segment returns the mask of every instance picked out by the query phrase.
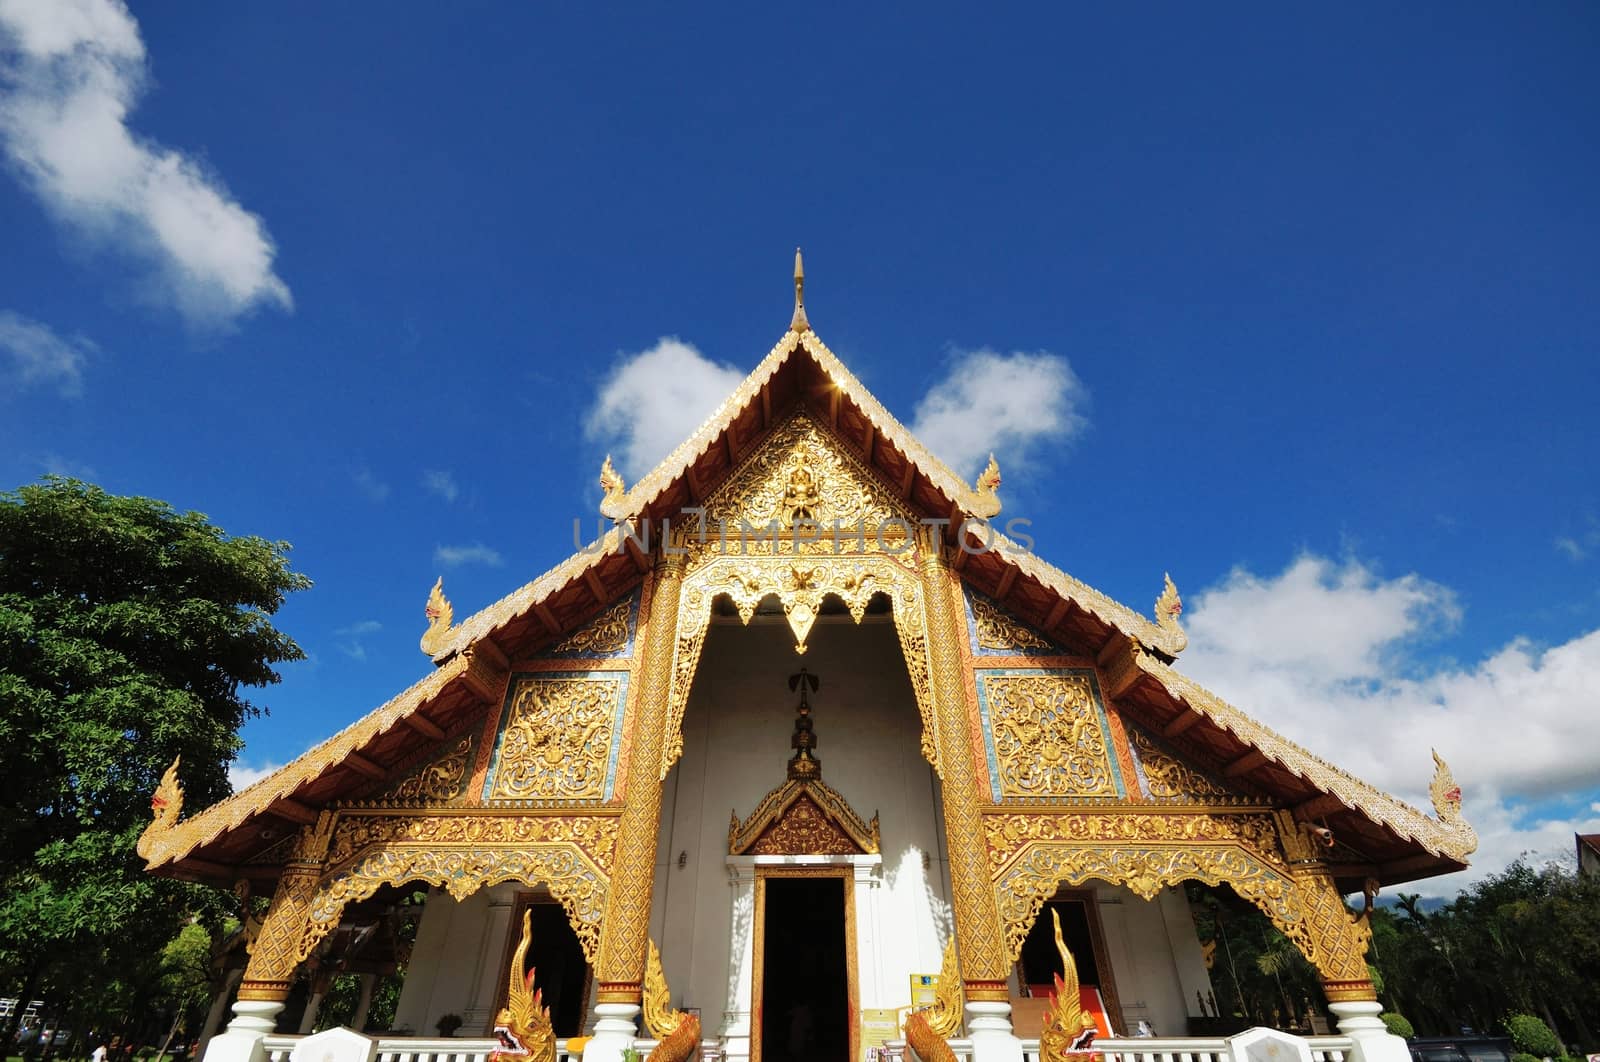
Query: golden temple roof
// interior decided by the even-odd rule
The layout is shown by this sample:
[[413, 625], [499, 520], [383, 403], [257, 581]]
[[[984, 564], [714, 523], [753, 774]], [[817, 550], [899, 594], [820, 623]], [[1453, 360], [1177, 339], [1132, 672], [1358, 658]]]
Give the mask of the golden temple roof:
[[[651, 561], [625, 534], [630, 522], [653, 522], [701, 502], [749, 456], [792, 406], [804, 406], [914, 510], [952, 520], [992, 517], [998, 510], [997, 472], [988, 484], [970, 485], [923, 446], [846, 368], [809, 325], [803, 302], [803, 266], [796, 252], [794, 316], [789, 330], [714, 413], [655, 468], [624, 492], [619, 479], [608, 484], [605, 511], [618, 522], [599, 541], [454, 626], [429, 633], [435, 670], [398, 696], [265, 779], [178, 824], [149, 865], [185, 877], [225, 881], [281, 832], [269, 822], [303, 823], [329, 802], [359, 798], [431, 746], [482, 715], [484, 698], [471, 673], [485, 659], [517, 661], [553, 644], [639, 584]], [[1186, 644], [1170, 579], [1153, 621], [996, 534], [993, 550], [973, 556], [957, 550], [954, 563], [963, 580], [1062, 645], [1071, 646], [1119, 676], [1108, 696], [1135, 721], [1167, 735], [1181, 733], [1194, 749], [1228, 768], [1227, 772], [1309, 817], [1333, 818], [1372, 853], [1385, 881], [1402, 881], [1461, 868], [1477, 840], [1459, 816], [1432, 818], [1318, 758], [1180, 674], [1171, 664]], [[1360, 884], [1359, 871], [1351, 870], [1340, 880]]]

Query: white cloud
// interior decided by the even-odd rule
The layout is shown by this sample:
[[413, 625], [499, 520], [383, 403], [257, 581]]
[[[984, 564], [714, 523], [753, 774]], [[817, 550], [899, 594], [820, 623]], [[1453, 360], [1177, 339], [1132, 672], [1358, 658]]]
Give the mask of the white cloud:
[[[1416, 651], [1460, 621], [1452, 591], [1413, 574], [1386, 580], [1358, 561], [1302, 556], [1276, 577], [1234, 571], [1220, 585], [1196, 596], [1186, 617], [1191, 644], [1179, 662], [1183, 670], [1285, 735], [1379, 787], [1427, 810], [1432, 747], [1448, 761], [1465, 794], [1464, 808], [1482, 843], [1467, 880], [1498, 870], [1523, 850], [1541, 853], [1571, 842], [1571, 832], [1600, 825], [1582, 809], [1564, 817], [1547, 809], [1600, 788], [1600, 767], [1593, 755], [1593, 706], [1600, 702], [1600, 629], [1545, 650], [1517, 640], [1475, 664], [1421, 666]], [[1440, 879], [1413, 887], [1430, 894], [1460, 887], [1462, 880]]]
[[992, 452], [1013, 463], [1025, 461], [1033, 445], [1048, 440], [1067, 440], [1087, 427], [1084, 411], [1089, 395], [1065, 358], [1045, 352], [1001, 354], [988, 348], [958, 352], [951, 358], [948, 375], [928, 392], [917, 405], [911, 430], [923, 443], [961, 475], [976, 475]]
[[459, 495], [459, 488], [453, 477], [452, 473], [446, 470], [425, 470], [422, 474], [421, 481], [424, 489], [442, 498], [446, 501], [453, 503]]
[[40, 466], [45, 474], [54, 475], [94, 482], [100, 478], [95, 468], [82, 462], [78, 462], [57, 453], [46, 453], [40, 457]]
[[585, 423], [587, 436], [615, 447], [613, 453], [620, 470], [631, 480], [649, 471], [695, 430], [742, 381], [744, 374], [731, 366], [715, 363], [690, 344], [674, 337], [663, 337], [651, 348], [622, 358], [605, 379]]
[[367, 499], [373, 502], [384, 502], [390, 494], [390, 488], [388, 484], [378, 479], [366, 465], [358, 465], [351, 469], [350, 475], [355, 486]]
[[470, 545], [454, 546], [437, 546], [434, 555], [435, 562], [442, 567], [454, 567], [470, 564], [481, 564], [493, 567], [503, 566], [503, 558], [499, 552], [480, 543], [475, 543]]
[[375, 620], [362, 620], [334, 631], [336, 635], [349, 637], [373, 634], [382, 630], [382, 624]]
[[137, 135], [127, 122], [147, 79], [146, 54], [135, 19], [121, 0], [0, 0], [0, 141], [12, 166], [52, 214], [81, 234], [146, 261], [154, 270], [156, 286], [191, 324], [217, 327], [265, 304], [291, 309], [290, 290], [273, 270], [275, 248], [259, 217], [244, 209], [199, 159]]
[[248, 765], [239, 760], [235, 760], [228, 766], [228, 776], [234, 791], [239, 792], [281, 769], [285, 765], [281, 763], [266, 762], [256, 766]]
[[54, 385], [64, 397], [75, 397], [81, 394], [83, 365], [88, 355], [98, 350], [95, 344], [81, 336], [61, 337], [46, 325], [9, 311], [0, 310], [0, 360], [11, 362], [11, 373], [19, 386]]

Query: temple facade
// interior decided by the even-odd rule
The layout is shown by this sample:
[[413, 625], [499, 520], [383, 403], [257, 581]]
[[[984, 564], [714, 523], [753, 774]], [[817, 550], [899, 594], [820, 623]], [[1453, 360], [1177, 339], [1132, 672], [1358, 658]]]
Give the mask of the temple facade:
[[673, 1007], [692, 1013], [727, 1058], [858, 1060], [935, 992], [954, 1000], [977, 1060], [1021, 1060], [1021, 1039], [1040, 1035], [1040, 987], [1061, 970], [1047, 928], [1058, 920], [1101, 1032], [1182, 1034], [1217, 1008], [1182, 884], [1224, 885], [1261, 909], [1318, 970], [1331, 1012], [1359, 1058], [1399, 1062], [1406, 1047], [1383, 1031], [1366, 965], [1367, 919], [1343, 897], [1461, 868], [1477, 844], [1446, 766], [1437, 762], [1431, 816], [1383, 794], [1275, 733], [1182, 675], [1181, 600], [1168, 579], [1149, 617], [1097, 593], [1006, 537], [995, 464], [970, 485], [929, 454], [843, 366], [808, 326], [797, 267], [795, 316], [783, 338], [701, 429], [630, 490], [606, 463], [602, 536], [562, 564], [459, 624], [440, 585], [427, 602], [429, 672], [415, 685], [274, 774], [216, 806], [182, 817], [181, 769], [167, 774], [140, 849], [152, 871], [272, 898], [257, 922], [228, 1032], [210, 1042], [210, 1062], [256, 1059], [299, 975], [342, 924], [405, 891], [428, 890], [395, 1022], [424, 1034], [453, 1014], [466, 1035], [488, 1035], [506, 1001], [512, 956], [533, 968], [558, 1037], [588, 1033], [583, 1058], [611, 1062], [636, 1041], [656, 950]]

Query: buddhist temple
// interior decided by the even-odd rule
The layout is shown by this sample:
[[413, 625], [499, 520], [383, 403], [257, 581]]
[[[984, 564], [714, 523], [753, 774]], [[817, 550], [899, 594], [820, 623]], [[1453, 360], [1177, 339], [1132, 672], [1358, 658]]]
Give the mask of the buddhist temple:
[[1405, 1043], [1385, 1033], [1368, 973], [1366, 906], [1382, 887], [1461, 869], [1477, 843], [1446, 765], [1436, 759], [1431, 815], [1384, 794], [1276, 733], [1185, 677], [1179, 592], [1152, 560], [1150, 614], [1111, 601], [1006, 534], [997, 464], [969, 483], [932, 455], [857, 380], [810, 327], [797, 255], [793, 317], [781, 340], [704, 424], [631, 488], [606, 461], [598, 540], [501, 600], [458, 622], [442, 584], [427, 597], [421, 680], [277, 772], [213, 807], [183, 813], [180, 765], [166, 777], [140, 848], [151, 872], [272, 898], [258, 919], [245, 912], [250, 951], [227, 1032], [210, 1041], [208, 1062], [259, 1060], [295, 983], [357, 911], [405, 889], [426, 892], [394, 1024], [426, 1035], [451, 1014], [464, 1036], [489, 1037], [534, 971], [541, 1006], [568, 1056], [607, 1062], [659, 1034], [655, 1014], [694, 1015], [704, 1049], [729, 1060], [862, 1060], [898, 1033], [911, 1008], [934, 1003], [965, 1058], [1017, 1062], [1041, 1049], [1042, 989], [1063, 969], [1051, 933], [1072, 956], [1084, 1001], [1102, 1036], [1183, 1036], [1217, 1007], [1183, 883], [1229, 888], [1262, 911], [1316, 968], [1347, 1059], [1401, 1062]]

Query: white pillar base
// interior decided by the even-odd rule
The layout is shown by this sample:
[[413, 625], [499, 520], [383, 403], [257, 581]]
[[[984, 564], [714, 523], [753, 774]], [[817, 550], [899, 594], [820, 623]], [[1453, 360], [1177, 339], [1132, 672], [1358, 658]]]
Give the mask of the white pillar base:
[[1336, 1017], [1339, 1031], [1353, 1039], [1354, 1047], [1351, 1062], [1409, 1062], [1411, 1056], [1407, 1043], [1403, 1038], [1390, 1034], [1378, 1016], [1382, 1013], [1382, 1005], [1374, 1001], [1329, 1002], [1329, 1008]]
[[1011, 1007], [1009, 1002], [968, 1001], [965, 1006], [968, 1034], [972, 1044], [972, 1062], [1023, 1062], [1022, 1042], [1014, 1034], [1010, 1019]]
[[633, 1046], [637, 1031], [635, 1019], [642, 1009], [638, 1004], [599, 1003], [594, 1007], [597, 1018], [594, 1035], [585, 1047], [583, 1054], [584, 1062], [620, 1062], [624, 1050]]
[[212, 1038], [207, 1046], [203, 1062], [265, 1062], [265, 1052], [262, 1045], [264, 1038], [275, 1030], [277, 1015], [285, 1008], [282, 1001], [236, 1000], [233, 1005], [234, 1017], [224, 1032]]

